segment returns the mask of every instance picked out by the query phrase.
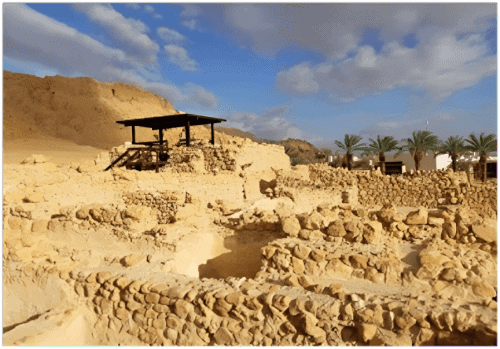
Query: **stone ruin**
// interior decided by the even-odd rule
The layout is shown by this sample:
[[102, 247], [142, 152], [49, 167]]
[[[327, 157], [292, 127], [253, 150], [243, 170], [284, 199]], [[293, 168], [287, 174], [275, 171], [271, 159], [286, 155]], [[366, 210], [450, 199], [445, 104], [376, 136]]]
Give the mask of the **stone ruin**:
[[117, 169], [99, 173], [88, 167], [57, 168], [42, 161], [5, 169], [4, 213], [4, 345], [221, 345], [234, 346], [357, 345], [497, 345], [497, 294], [496, 181], [469, 183], [465, 174], [448, 171], [419, 172], [397, 176], [383, 176], [376, 172], [350, 171], [319, 165], [290, 166], [281, 147], [239, 143], [229, 147], [174, 147], [170, 163], [159, 174]]

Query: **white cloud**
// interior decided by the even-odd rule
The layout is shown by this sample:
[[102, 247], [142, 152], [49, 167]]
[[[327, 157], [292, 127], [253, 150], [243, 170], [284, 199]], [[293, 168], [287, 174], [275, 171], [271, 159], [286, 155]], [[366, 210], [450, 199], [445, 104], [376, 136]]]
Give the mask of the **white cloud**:
[[357, 67], [362, 68], [371, 68], [375, 67], [377, 59], [374, 48], [370, 46], [363, 46], [361, 47], [360, 47], [355, 59], [355, 63]]
[[401, 123], [393, 122], [380, 122], [376, 124], [376, 126], [382, 129], [394, 129], [401, 128], [403, 125]]
[[487, 56], [488, 46], [478, 35], [472, 35], [458, 40], [454, 35], [445, 36], [432, 36], [429, 41], [412, 49], [404, 47], [395, 42], [386, 45], [380, 53], [376, 54], [372, 47], [366, 46], [361, 47], [353, 59], [347, 59], [327, 69], [325, 63], [313, 66], [305, 61], [277, 74], [277, 87], [282, 90], [302, 94], [309, 94], [323, 90], [334, 96], [339, 100], [345, 99], [351, 100], [363, 95], [376, 94], [400, 86], [408, 86], [427, 90], [437, 99], [445, 97], [458, 90], [474, 85], [482, 78], [496, 72], [496, 57]]
[[211, 108], [215, 108], [217, 105], [217, 101], [216, 96], [211, 93], [207, 91], [202, 87], [188, 82], [185, 86], [188, 99], [195, 102], [199, 105]]
[[181, 16], [186, 17], [195, 17], [203, 14], [203, 11], [201, 7], [197, 5], [191, 4], [184, 4], [183, 7], [184, 8], [182, 12], [181, 11]]
[[156, 55], [159, 50], [159, 46], [144, 33], [148, 30], [146, 25], [140, 21], [135, 19], [127, 19], [120, 13], [113, 9], [112, 5], [81, 3], [73, 4], [74, 8], [88, 16], [92, 21], [106, 28], [115, 41], [119, 43], [121, 49], [131, 56], [138, 62], [142, 64], [153, 65], [157, 62]]
[[135, 64], [128, 59], [126, 53], [121, 50], [108, 47], [68, 26], [41, 14], [22, 4], [4, 4], [4, 55], [13, 59], [39, 63], [49, 67], [55, 67], [60, 71], [68, 75], [75, 72], [79, 72], [83, 74], [92, 76], [98, 74], [102, 66], [115, 66], [121, 69], [133, 68]]
[[268, 54], [274, 54], [287, 47], [299, 47], [320, 52], [329, 57], [343, 57], [350, 50], [356, 48], [362, 38], [365, 28], [379, 29], [382, 41], [397, 41], [407, 34], [416, 32], [418, 36], [426, 30], [430, 32], [446, 34], [484, 29], [488, 20], [495, 18], [496, 8], [493, 4], [340, 4], [228, 4], [200, 6], [205, 14], [215, 20], [215, 25], [220, 25], [229, 30], [236, 41], [251, 47], [256, 51]]
[[12, 66], [23, 61], [44, 71], [70, 76], [88, 76], [101, 81], [121, 81], [139, 86], [158, 94], [173, 103], [180, 102], [203, 106], [216, 106], [216, 96], [197, 85], [193, 84], [186, 84], [180, 87], [167, 83], [156, 81], [147, 81], [140, 72], [147, 71], [144, 66], [131, 59], [129, 55], [121, 50], [108, 47], [80, 32], [68, 26], [39, 13], [23, 4], [4, 4], [4, 57]]
[[181, 34], [175, 30], [167, 27], [166, 27], [161, 26], [157, 28], [157, 34], [164, 40], [169, 43], [178, 43], [186, 40], [186, 37]]
[[304, 133], [295, 125], [284, 118], [279, 116], [272, 117], [268, 116], [258, 115], [254, 113], [242, 112], [235, 112], [223, 117], [228, 120], [227, 126], [237, 128], [247, 132], [249, 132], [260, 138], [274, 140], [280, 140], [289, 138], [304, 139]]
[[452, 113], [444, 113], [444, 112], [436, 115], [435, 119], [437, 120], [450, 121], [456, 119], [450, 114]]
[[[231, 4], [185, 5], [183, 13], [188, 17], [208, 17], [217, 29], [227, 33], [239, 47], [248, 47], [260, 54], [273, 55], [290, 48], [317, 52], [325, 56], [325, 61], [317, 65], [303, 62], [278, 73], [276, 82], [279, 89], [300, 94], [309, 94], [324, 91], [338, 100], [352, 100], [362, 95], [379, 93], [400, 86], [410, 86], [429, 91], [437, 98], [442, 98], [456, 91], [476, 84], [481, 78], [496, 72], [496, 57], [487, 57], [490, 49], [482, 36], [485, 30], [491, 27], [496, 17], [496, 8], [494, 4], [329, 4]], [[360, 46], [366, 29], [378, 31], [383, 44], [381, 53], [369, 45]], [[402, 46], [403, 37], [411, 33], [416, 37], [418, 45], [411, 49]], [[354, 59], [346, 59], [353, 54]]]
[[200, 28], [199, 27], [197, 20], [193, 19], [189, 20], [186, 20], [181, 22], [182, 25], [191, 30], [195, 30]]
[[198, 63], [194, 60], [189, 57], [187, 50], [180, 46], [172, 44], [164, 46], [164, 48], [171, 62], [179, 66], [182, 70], [193, 71], [198, 70]]
[[135, 3], [127, 3], [124, 5], [128, 8], [130, 8], [134, 10], [140, 10], [140, 8], [141, 8], [139, 4]]
[[151, 5], [145, 5], [144, 7], [144, 11], [152, 16], [153, 18], [158, 19], [163, 19], [163, 16], [157, 13], [155, 8]]
[[302, 94], [309, 94], [317, 92], [319, 89], [319, 85], [317, 81], [315, 81], [315, 72], [310, 66], [309, 62], [304, 62], [294, 66], [286, 71], [282, 71], [277, 74], [277, 87], [282, 90], [290, 92], [294, 92]]
[[289, 105], [282, 105], [276, 107], [265, 109], [262, 114], [263, 117], [271, 117], [282, 116], [288, 114], [290, 107]]

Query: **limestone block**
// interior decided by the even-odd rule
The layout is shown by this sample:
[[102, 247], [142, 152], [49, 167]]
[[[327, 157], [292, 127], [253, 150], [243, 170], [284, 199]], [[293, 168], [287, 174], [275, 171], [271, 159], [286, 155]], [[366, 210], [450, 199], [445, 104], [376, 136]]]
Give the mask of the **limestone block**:
[[31, 229], [31, 231], [35, 233], [48, 231], [47, 230], [48, 226], [48, 222], [47, 220], [37, 219], [38, 220], [34, 220]]
[[229, 346], [234, 345], [234, 339], [233, 335], [228, 329], [224, 327], [221, 327], [215, 332], [214, 337], [215, 341], [217, 345], [224, 345]]
[[444, 236], [446, 236], [452, 239], [455, 238], [457, 231], [457, 226], [455, 222], [451, 222], [453, 223], [443, 223], [442, 227], [443, 229], [443, 234], [447, 234]]
[[472, 227], [472, 231], [476, 237], [481, 239], [488, 243], [491, 242], [496, 242], [497, 240], [497, 227], [496, 220], [490, 219], [484, 219], [484, 220], [483, 224], [473, 224]]
[[146, 257], [143, 255], [132, 254], [122, 258], [120, 261], [122, 265], [126, 267], [130, 267], [135, 265], [139, 263], [144, 261]]
[[311, 248], [310, 248], [305, 245], [301, 244], [297, 244], [294, 249], [293, 252], [294, 255], [298, 258], [303, 260], [307, 259], [311, 251]]
[[130, 218], [136, 221], [143, 221], [149, 217], [151, 216], [151, 208], [146, 206], [131, 205], [127, 207], [127, 208], [124, 212], [124, 218]]
[[185, 320], [189, 313], [194, 312], [194, 308], [193, 304], [187, 302], [181, 299], [178, 299], [174, 306], [174, 312], [178, 317]]
[[331, 223], [326, 232], [327, 235], [335, 237], [341, 237], [345, 236], [347, 232], [346, 231], [344, 227], [343, 222], [339, 219], [338, 219]]
[[322, 215], [316, 211], [315, 210], [312, 214], [307, 217], [304, 221], [304, 228], [307, 229], [314, 230], [321, 229], [325, 228], [325, 224], [323, 215]]
[[97, 282], [102, 285], [103, 284], [112, 277], [111, 273], [109, 272], [98, 272], [96, 278]]
[[349, 258], [349, 260], [351, 264], [352, 267], [356, 269], [366, 269], [367, 267], [368, 257], [361, 255], [351, 255]]
[[378, 328], [376, 324], [371, 324], [363, 323], [358, 325], [358, 327], [359, 333], [364, 342], [367, 342], [374, 338]]
[[155, 304], [159, 302], [160, 296], [158, 293], [155, 293], [151, 292], [145, 295], [145, 301], [148, 303], [153, 303]]
[[326, 273], [330, 276], [334, 276], [339, 275], [343, 277], [349, 278], [352, 274], [353, 270], [353, 268], [343, 263], [340, 259], [336, 258], [334, 258], [327, 264], [326, 269]]
[[485, 281], [481, 281], [473, 285], [473, 290], [474, 294], [481, 297], [486, 299], [490, 299], [496, 296], [497, 295], [495, 290], [489, 283]]
[[304, 273], [305, 269], [304, 261], [298, 258], [294, 257], [292, 257], [292, 262], [293, 270], [295, 274], [300, 274]]
[[410, 212], [407, 217], [406, 220], [406, 224], [410, 225], [423, 224], [427, 224], [428, 217], [428, 213], [426, 208], [421, 206], [417, 211]]
[[288, 236], [293, 237], [297, 237], [301, 228], [299, 221], [296, 217], [291, 216], [283, 219], [282, 220], [282, 229], [284, 233]]
[[378, 242], [380, 240], [382, 232], [382, 225], [380, 222], [376, 221], [368, 221], [368, 222], [364, 224], [363, 236], [366, 242], [370, 244]]
[[8, 224], [10, 228], [11, 229], [16, 230], [20, 230], [23, 219], [20, 217], [15, 216], [11, 216], [8, 220]]

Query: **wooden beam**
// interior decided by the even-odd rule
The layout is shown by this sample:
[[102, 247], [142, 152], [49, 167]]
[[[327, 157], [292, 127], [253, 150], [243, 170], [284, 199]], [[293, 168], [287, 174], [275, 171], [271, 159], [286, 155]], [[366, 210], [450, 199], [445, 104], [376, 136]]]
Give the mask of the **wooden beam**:
[[132, 126], [132, 144], [136, 144], [135, 139], [135, 126]]
[[190, 121], [187, 121], [185, 128], [186, 134], [186, 146], [190, 147]]
[[214, 123], [211, 123], [211, 144], [214, 145]]

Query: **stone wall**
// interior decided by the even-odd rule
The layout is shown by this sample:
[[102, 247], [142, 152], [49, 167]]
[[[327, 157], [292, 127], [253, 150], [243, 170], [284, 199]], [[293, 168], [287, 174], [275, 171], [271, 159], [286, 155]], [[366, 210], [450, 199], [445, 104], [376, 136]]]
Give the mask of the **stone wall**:
[[496, 182], [482, 182], [474, 181], [472, 187], [468, 183], [465, 172], [439, 171], [418, 171], [421, 173], [407, 173], [397, 176], [373, 176], [362, 175], [358, 177], [359, 195], [360, 203], [364, 205], [380, 205], [391, 203], [402, 206], [423, 206], [429, 208], [435, 208], [439, 205], [450, 205], [460, 204], [475, 208], [479, 208], [487, 214], [491, 214], [490, 210], [496, 211], [496, 197], [497, 189]]
[[[262, 271], [271, 275], [276, 272], [286, 278], [287, 285], [299, 286], [298, 280], [302, 275], [349, 279], [350, 277], [365, 279], [380, 284], [400, 284], [403, 267], [395, 252], [382, 245], [371, 246], [363, 244], [354, 247], [350, 244], [341, 241], [337, 242], [315, 241], [302, 241], [298, 239], [284, 239], [274, 241], [263, 249], [264, 267]], [[325, 290], [317, 289], [320, 294]]]
[[[93, 335], [101, 339], [102, 344], [119, 345], [174, 345], [193, 346], [216, 345], [271, 346], [284, 345], [393, 345], [400, 346], [423, 345], [491, 345], [495, 343], [496, 333], [487, 322], [491, 320], [488, 316], [476, 314], [472, 309], [452, 308], [443, 311], [434, 309], [432, 302], [424, 303], [419, 299], [404, 296], [382, 297], [376, 302], [374, 296], [354, 293], [347, 295], [342, 285], [335, 284], [322, 288], [303, 275], [300, 279], [302, 287], [283, 287], [267, 282], [230, 278], [225, 281], [208, 280], [203, 281], [154, 283], [142, 280], [130, 280], [126, 277], [105, 272], [94, 272], [88, 275], [73, 274], [70, 283], [80, 297], [88, 302], [98, 316], [98, 320], [93, 330]], [[302, 291], [303, 285], [312, 291]]]
[[226, 170], [229, 171], [236, 171], [236, 161], [234, 157], [234, 152], [228, 149], [224, 149], [220, 146], [214, 145], [216, 146], [205, 147], [201, 148], [204, 154], [205, 164], [205, 170], [210, 173], [215, 173]]
[[470, 185], [465, 172], [454, 172], [450, 170], [408, 172], [397, 176], [384, 176], [376, 171], [348, 171], [344, 169], [336, 169], [324, 164], [309, 165], [309, 173], [310, 181], [294, 179], [287, 179], [283, 181], [283, 185], [292, 187], [307, 186], [318, 188], [338, 188], [342, 190], [353, 186], [357, 187], [359, 204], [367, 207], [392, 203], [398, 206], [436, 208], [440, 205], [464, 205], [477, 210], [485, 217], [496, 218], [497, 202], [497, 181], [489, 181], [485, 183], [475, 180]]
[[167, 164], [160, 170], [163, 171], [167, 169], [174, 172], [181, 173], [185, 172], [204, 173], [205, 169], [205, 165], [204, 152], [198, 147], [174, 146], [168, 151], [169, 157]]
[[167, 224], [175, 221], [175, 216], [179, 206], [185, 202], [185, 193], [177, 192], [165, 192], [161, 193], [141, 192], [134, 192], [132, 193], [128, 193], [123, 196], [124, 201], [126, 205], [138, 205], [152, 208], [157, 212], [158, 224]]

